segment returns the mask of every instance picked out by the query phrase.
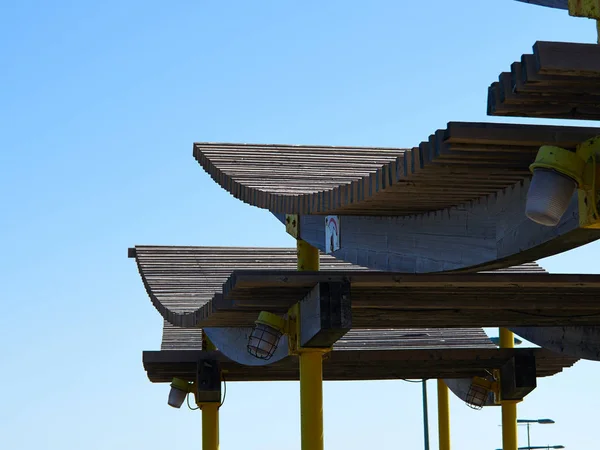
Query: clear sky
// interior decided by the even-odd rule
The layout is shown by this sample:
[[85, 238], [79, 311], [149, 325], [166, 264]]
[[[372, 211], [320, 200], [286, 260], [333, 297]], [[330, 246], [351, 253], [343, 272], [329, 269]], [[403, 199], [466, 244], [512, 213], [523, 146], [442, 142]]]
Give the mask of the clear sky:
[[[207, 141], [412, 147], [451, 120], [500, 121], [486, 116], [487, 86], [539, 40], [595, 42], [595, 28], [591, 20], [570, 18], [567, 13], [506, 0], [328, 2], [226, 1], [106, 1], [102, 2], [5, 0], [0, 3], [0, 279], [0, 446], [3, 450], [200, 449], [200, 413], [167, 407], [168, 386], [150, 384], [141, 365], [142, 351], [160, 348], [162, 320], [148, 299], [127, 248], [136, 244], [292, 246], [293, 241], [267, 212], [243, 205], [215, 185], [192, 158], [192, 142]], [[398, 382], [325, 383], [326, 449], [422, 449], [420, 385]], [[230, 383], [221, 415], [221, 449], [299, 449], [298, 383]], [[532, 429], [532, 444], [562, 444], [571, 449], [597, 447], [598, 364], [582, 362], [552, 379], [540, 379], [538, 387], [519, 408], [519, 418], [555, 418], [557, 425], [539, 425]], [[500, 409], [494, 408], [475, 413], [454, 397], [452, 401], [453, 448], [461, 450], [494, 449], [500, 447]], [[593, 272], [599, 245], [594, 244], [541, 262], [553, 272]], [[435, 385], [430, 383], [432, 449], [436, 448]]]

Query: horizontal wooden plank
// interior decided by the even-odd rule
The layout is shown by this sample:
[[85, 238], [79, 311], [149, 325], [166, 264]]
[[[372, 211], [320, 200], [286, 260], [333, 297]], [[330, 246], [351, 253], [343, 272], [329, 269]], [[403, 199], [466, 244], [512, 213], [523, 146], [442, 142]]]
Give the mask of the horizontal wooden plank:
[[539, 73], [547, 75], [556, 75], [580, 77], [589, 77], [596, 78], [600, 72], [600, 48], [597, 44], [585, 43], [573, 43], [557, 42], [537, 41], [533, 48], [537, 63], [537, 68]]
[[[537, 372], [540, 377], [553, 375], [574, 364], [576, 359], [563, 356], [541, 349], [504, 349], [478, 348], [480, 349], [376, 350], [361, 350], [331, 351], [325, 359], [323, 366], [323, 375], [325, 380], [375, 380], [409, 378], [465, 378], [477, 375], [484, 375], [486, 371], [501, 367], [513, 354], [522, 351], [533, 351], [536, 357]], [[291, 356], [269, 365], [257, 367], [241, 365], [228, 360], [217, 352], [183, 351], [162, 351], [158, 352], [143, 352], [143, 364], [151, 382], [170, 382], [175, 377], [190, 380], [194, 380], [197, 361], [204, 359], [219, 359], [227, 381], [286, 381], [299, 379], [297, 358]]]

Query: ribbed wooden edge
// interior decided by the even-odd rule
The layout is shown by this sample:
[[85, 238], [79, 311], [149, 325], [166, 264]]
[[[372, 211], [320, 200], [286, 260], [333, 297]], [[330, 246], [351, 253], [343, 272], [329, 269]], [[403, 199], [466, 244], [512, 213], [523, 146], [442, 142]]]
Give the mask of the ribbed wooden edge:
[[409, 215], [438, 210], [462, 204], [500, 191], [530, 177], [529, 167], [541, 145], [550, 144], [572, 149], [579, 143], [600, 133], [600, 128], [564, 127], [534, 125], [450, 122], [446, 129], [438, 130], [418, 146], [410, 149], [273, 145], [194, 143], [194, 156], [207, 173], [222, 187], [235, 197], [249, 204], [275, 213], [381, 215]]
[[[231, 274], [237, 270], [289, 270], [292, 275], [297, 275], [296, 268], [297, 261], [296, 250], [292, 248], [196, 247], [166, 246], [137, 246], [128, 252], [130, 257], [134, 257], [147, 293], [155, 307], [166, 321], [178, 327], [196, 327], [210, 318], [218, 311], [227, 311], [228, 320], [239, 318], [239, 322], [247, 322], [248, 315], [255, 315], [253, 311], [237, 311], [228, 299], [223, 297], [223, 292], [233, 288], [236, 277]], [[326, 271], [337, 270], [340, 274], [363, 273], [371, 272], [366, 269], [326, 255], [321, 255], [321, 270]], [[504, 269], [492, 272], [498, 274], [542, 274], [546, 272], [534, 262], [522, 266]]]
[[533, 54], [523, 54], [520, 61], [511, 64], [511, 71], [502, 73], [499, 77], [499, 81], [492, 83], [488, 91], [488, 115], [545, 118], [592, 120], [600, 120], [600, 46], [596, 44], [549, 42], [539, 41], [533, 46]]
[[[128, 256], [135, 259], [146, 291], [152, 303], [166, 321], [178, 327], [195, 327], [202, 320], [212, 314], [215, 303], [224, 304], [221, 293], [223, 285], [235, 269], [284, 269], [295, 270], [297, 265], [296, 249], [289, 248], [208, 247], [164, 246], [137, 246], [128, 250]], [[324, 270], [337, 269], [346, 271], [367, 269], [334, 258], [328, 255], [321, 255], [321, 266]]]

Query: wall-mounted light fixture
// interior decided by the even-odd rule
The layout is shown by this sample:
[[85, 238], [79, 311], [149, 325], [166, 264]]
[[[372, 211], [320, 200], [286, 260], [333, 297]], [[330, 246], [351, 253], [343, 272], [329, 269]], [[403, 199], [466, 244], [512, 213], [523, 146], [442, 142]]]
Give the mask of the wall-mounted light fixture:
[[189, 393], [193, 392], [194, 384], [178, 378], [173, 378], [169, 394], [168, 401], [168, 405], [175, 408], [180, 408]]
[[579, 188], [579, 210], [581, 226], [590, 227], [598, 227], [599, 217], [597, 207], [597, 182], [596, 153], [600, 153], [600, 137], [595, 137], [581, 144], [573, 151], [553, 146], [542, 146], [539, 150], [535, 161], [530, 167], [533, 175], [527, 196], [525, 213], [527, 217], [537, 223], [547, 226], [556, 226], [566, 211], [575, 192]]

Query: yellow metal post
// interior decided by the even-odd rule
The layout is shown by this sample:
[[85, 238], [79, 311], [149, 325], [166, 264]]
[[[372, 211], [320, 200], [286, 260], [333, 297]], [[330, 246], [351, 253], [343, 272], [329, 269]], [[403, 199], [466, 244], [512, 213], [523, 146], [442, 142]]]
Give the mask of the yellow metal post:
[[[318, 349], [305, 349], [299, 348], [300, 382], [301, 424], [301, 450], [323, 450], [324, 446], [323, 429], [323, 404], [322, 381], [322, 363], [324, 350]], [[319, 271], [319, 251], [304, 241], [297, 239], [298, 271]]]
[[323, 417], [322, 369], [323, 352], [318, 350], [304, 350], [299, 353], [300, 375], [301, 428], [301, 450], [323, 450], [324, 446]]
[[202, 450], [219, 450], [219, 403], [204, 403], [202, 406]]
[[[518, 450], [517, 418], [517, 404], [513, 401], [502, 401], [501, 405], [502, 413], [502, 432], [503, 450]], [[500, 336], [500, 348], [514, 348], [514, 334], [505, 328], [500, 328], [499, 332]]]
[[[218, 416], [219, 412], [219, 404], [215, 403], [206, 403], [201, 405], [202, 419], [202, 446], [203, 450], [218, 450], [219, 446], [219, 420]], [[203, 350], [208, 351], [213, 351], [217, 349], [205, 333], [203, 333], [203, 343], [202, 341]]]
[[443, 380], [439, 379], [437, 381], [438, 409], [438, 423], [439, 445], [439, 450], [450, 450], [451, 446], [450, 433], [450, 416], [449, 395], [449, 391], [448, 387]]

